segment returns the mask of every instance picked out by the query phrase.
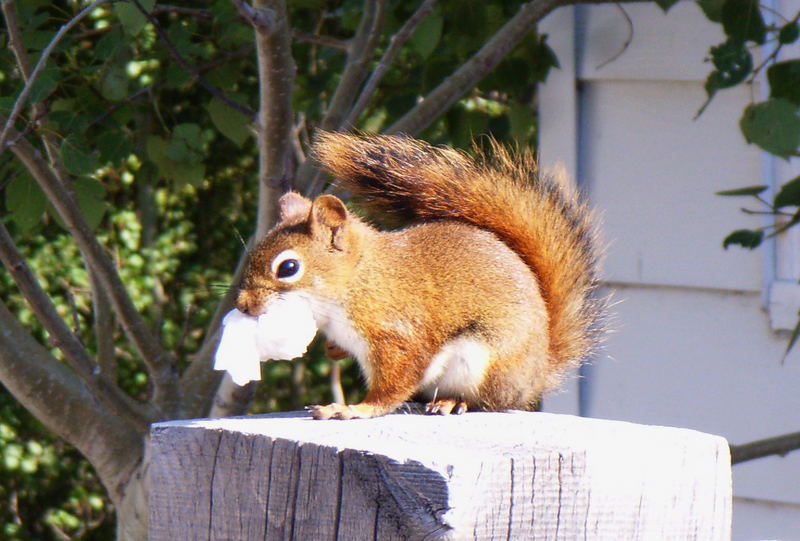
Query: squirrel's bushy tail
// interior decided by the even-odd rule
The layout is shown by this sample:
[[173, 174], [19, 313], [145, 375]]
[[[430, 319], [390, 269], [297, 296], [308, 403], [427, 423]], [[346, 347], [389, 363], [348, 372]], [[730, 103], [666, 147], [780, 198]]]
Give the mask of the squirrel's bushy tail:
[[475, 159], [460, 151], [431, 145], [405, 136], [365, 136], [323, 132], [318, 134], [314, 150], [316, 158], [338, 178], [344, 188], [363, 197], [368, 204], [415, 221], [458, 220], [493, 232], [522, 258], [537, 276], [543, 297], [548, 308], [551, 362], [564, 367], [578, 363], [592, 354], [599, 340], [606, 302], [596, 296], [598, 243], [592, 214], [563, 175], [540, 176], [531, 153], [514, 154], [492, 140], [487, 153], [476, 148], [478, 155]]

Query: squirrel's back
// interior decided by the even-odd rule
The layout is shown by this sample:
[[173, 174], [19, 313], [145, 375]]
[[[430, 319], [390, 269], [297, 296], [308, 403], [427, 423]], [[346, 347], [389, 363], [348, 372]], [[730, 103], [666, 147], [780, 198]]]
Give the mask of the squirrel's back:
[[518, 255], [535, 274], [548, 314], [549, 362], [554, 372], [560, 373], [592, 355], [599, 341], [607, 303], [596, 295], [598, 243], [592, 214], [563, 175], [540, 175], [530, 153], [512, 154], [492, 140], [488, 152], [477, 150], [477, 159], [452, 149], [437, 147], [403, 136], [360, 136], [323, 132], [318, 135], [315, 147], [316, 158], [339, 179], [345, 189], [364, 198], [366, 203], [414, 222], [455, 220], [492, 232]]

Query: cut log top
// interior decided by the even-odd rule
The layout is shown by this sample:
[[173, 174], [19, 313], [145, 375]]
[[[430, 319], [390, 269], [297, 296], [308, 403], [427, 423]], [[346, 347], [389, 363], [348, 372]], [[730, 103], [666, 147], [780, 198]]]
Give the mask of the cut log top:
[[344, 421], [314, 421], [305, 413], [296, 412], [252, 417], [164, 422], [152, 426], [150, 539], [572, 539], [579, 537], [618, 539], [726, 539], [730, 537], [731, 475], [727, 441], [722, 438], [689, 430], [530, 412], [476, 413], [446, 417], [397, 414], [375, 419]]

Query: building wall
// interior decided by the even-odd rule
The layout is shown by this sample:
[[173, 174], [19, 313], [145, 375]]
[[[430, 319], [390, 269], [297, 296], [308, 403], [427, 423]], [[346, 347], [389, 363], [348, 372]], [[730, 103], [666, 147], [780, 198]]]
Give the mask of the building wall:
[[[602, 274], [617, 303], [606, 350], [564, 393], [545, 399], [545, 409], [641, 423], [685, 427], [722, 435], [734, 444], [800, 430], [800, 347], [781, 363], [788, 336], [773, 331], [768, 308], [772, 283], [783, 277], [791, 290], [798, 277], [782, 276], [797, 251], [795, 238], [751, 252], [735, 247], [723, 251], [721, 241], [731, 230], [760, 226], [761, 218], [740, 213], [744, 201], [715, 196], [715, 191], [771, 182], [768, 172], [797, 166], [777, 164], [743, 139], [738, 124], [743, 108], [762, 91], [759, 86], [721, 91], [700, 118], [693, 119], [706, 98], [703, 83], [711, 67], [703, 61], [710, 46], [724, 41], [719, 28], [708, 22], [694, 3], [680, 2], [666, 15], [653, 4], [627, 4], [623, 7], [633, 22], [632, 41], [617, 59], [606, 62], [623, 49], [629, 34], [628, 24], [616, 5], [559, 9], [539, 29], [547, 34], [563, 68], [552, 72], [540, 95], [541, 156], [544, 167], [561, 160], [601, 211], [608, 248]], [[734, 466], [734, 539], [800, 539], [800, 451], [787, 456], [762, 459]], [[794, 14], [800, 7], [796, 0], [789, 6], [776, 6]]]

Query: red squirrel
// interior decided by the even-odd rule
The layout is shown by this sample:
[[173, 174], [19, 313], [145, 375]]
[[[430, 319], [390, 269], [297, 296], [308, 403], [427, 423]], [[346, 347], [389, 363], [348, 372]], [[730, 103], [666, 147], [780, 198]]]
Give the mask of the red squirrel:
[[540, 175], [530, 153], [513, 154], [494, 142], [474, 159], [455, 149], [436, 147], [405, 136], [356, 135], [324, 132], [316, 136], [313, 154], [347, 191], [360, 197], [367, 206], [411, 220], [409, 228], [381, 232], [350, 212], [340, 198], [324, 194], [311, 201], [292, 191], [279, 199], [280, 220], [253, 251], [235, 303], [239, 311], [254, 317], [264, 312], [273, 298], [295, 294], [309, 301], [317, 326], [331, 343], [357, 359], [369, 389], [361, 404], [335, 404], [308, 407], [316, 419], [370, 418], [390, 413], [416, 394], [428, 398], [427, 413], [462, 413], [467, 410], [535, 409], [543, 393], [556, 387], [565, 373], [596, 351], [607, 304], [596, 295], [598, 246], [593, 216], [564, 175]]

